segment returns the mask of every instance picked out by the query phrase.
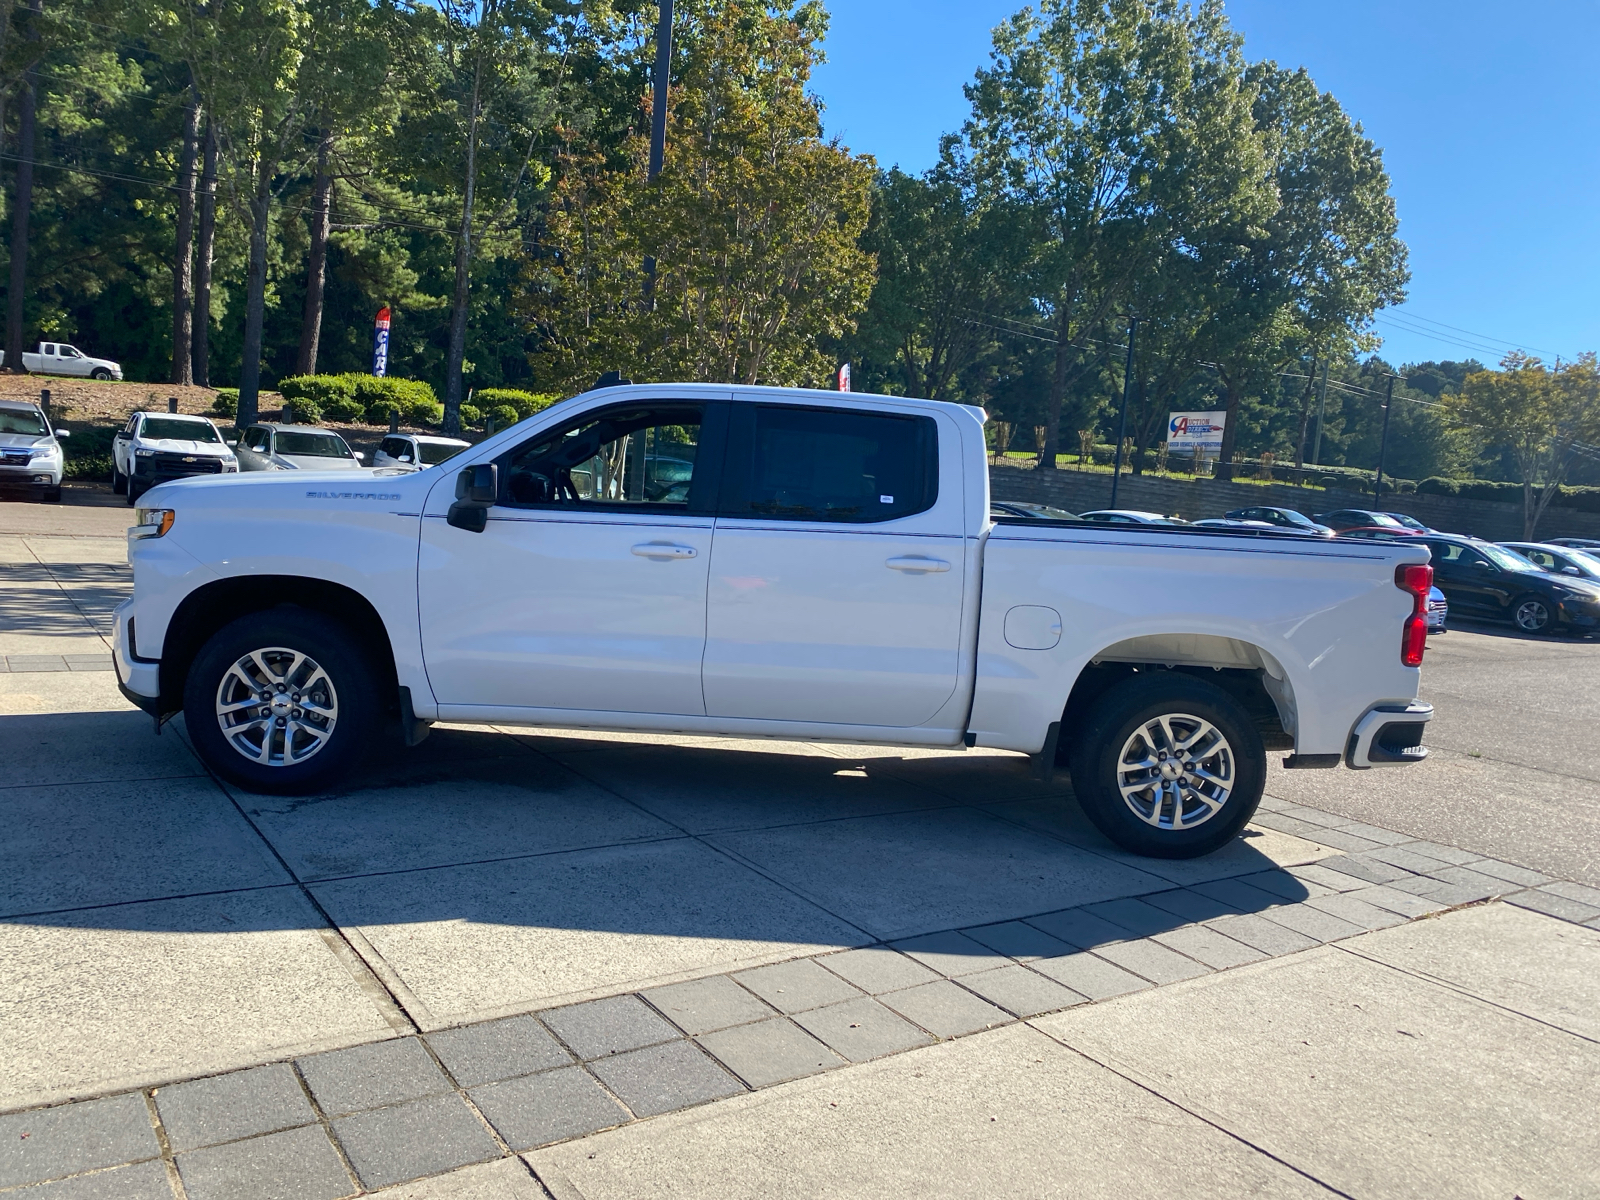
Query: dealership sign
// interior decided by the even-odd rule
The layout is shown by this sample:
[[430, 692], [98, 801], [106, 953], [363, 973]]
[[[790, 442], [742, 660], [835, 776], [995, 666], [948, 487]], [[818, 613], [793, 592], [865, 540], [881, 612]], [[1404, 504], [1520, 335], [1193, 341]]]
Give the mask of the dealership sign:
[[1226, 414], [1222, 411], [1210, 412], [1174, 412], [1169, 415], [1167, 443], [1170, 450], [1191, 450], [1198, 449], [1211, 452], [1221, 452]]

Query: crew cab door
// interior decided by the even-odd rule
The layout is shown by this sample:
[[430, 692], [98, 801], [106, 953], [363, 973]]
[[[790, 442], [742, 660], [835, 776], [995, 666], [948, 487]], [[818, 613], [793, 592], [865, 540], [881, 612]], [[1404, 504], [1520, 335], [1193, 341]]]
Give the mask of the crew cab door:
[[1471, 547], [1452, 542], [1428, 542], [1433, 558], [1436, 585], [1444, 592], [1453, 613], [1498, 617], [1503, 616], [1513, 597], [1519, 581], [1510, 578], [1483, 555]]
[[965, 565], [959, 437], [953, 423], [925, 414], [748, 401], [734, 403], [710, 575], [703, 684], [708, 716], [905, 728], [927, 723], [946, 704], [957, 686]]
[[419, 604], [426, 671], [437, 701], [462, 717], [487, 708], [704, 715], [700, 673], [705, 638], [706, 580], [712, 551], [714, 490], [729, 392], [695, 388], [687, 400], [622, 402], [597, 406], [543, 430], [495, 460], [500, 488], [482, 533], [452, 526], [446, 520], [459, 471], [443, 468], [425, 506], [419, 562]]

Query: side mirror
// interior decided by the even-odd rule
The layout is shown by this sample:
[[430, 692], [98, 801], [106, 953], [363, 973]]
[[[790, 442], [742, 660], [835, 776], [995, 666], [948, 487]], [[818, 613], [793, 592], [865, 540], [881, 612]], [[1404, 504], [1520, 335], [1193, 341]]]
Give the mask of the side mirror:
[[365, 461], [365, 452], [353, 451], [353, 455], [356, 460], [361, 461]]
[[397, 457], [397, 461], [404, 463], [408, 463], [412, 462], [412, 456], [408, 454], [402, 454]]
[[447, 516], [447, 523], [454, 527], [477, 533], [483, 532], [486, 528], [488, 511], [495, 503], [498, 495], [498, 473], [496, 464], [479, 464], [463, 469], [456, 477], [456, 502], [450, 506]]
[[1475, 569], [1484, 570], [1494, 570], [1493, 564], [1485, 560], [1480, 559], [1474, 561], [1472, 565]]
[[67, 438], [71, 436], [70, 431], [57, 429], [53, 432], [58, 439], [63, 438]]
[[1565, 575], [1581, 577], [1582, 573], [1578, 567], [1569, 565], [1561, 569], [1561, 573]]

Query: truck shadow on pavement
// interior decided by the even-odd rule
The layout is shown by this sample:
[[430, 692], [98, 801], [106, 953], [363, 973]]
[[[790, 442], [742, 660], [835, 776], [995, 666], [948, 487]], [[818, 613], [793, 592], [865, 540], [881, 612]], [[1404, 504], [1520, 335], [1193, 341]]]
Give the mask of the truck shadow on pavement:
[[257, 796], [220, 785], [198, 766], [178, 720], [155, 739], [146, 716], [131, 711], [0, 716], [10, 775], [0, 797], [0, 924], [38, 929], [241, 935], [273, 930], [355, 929], [439, 1011], [463, 1014], [783, 956], [957, 929], [975, 931], [1089, 905], [1067, 934], [1059, 919], [1024, 931], [1061, 952], [1163, 932], [1211, 915], [1254, 911], [1309, 895], [1279, 864], [1311, 860], [1317, 848], [1287, 835], [1256, 830], [1207, 858], [1170, 863], [1118, 851], [1087, 823], [1063, 782], [1039, 780], [1024, 756], [687, 740], [665, 745], [623, 735], [566, 735], [444, 727], [413, 751], [385, 742], [357, 786], [319, 796]]

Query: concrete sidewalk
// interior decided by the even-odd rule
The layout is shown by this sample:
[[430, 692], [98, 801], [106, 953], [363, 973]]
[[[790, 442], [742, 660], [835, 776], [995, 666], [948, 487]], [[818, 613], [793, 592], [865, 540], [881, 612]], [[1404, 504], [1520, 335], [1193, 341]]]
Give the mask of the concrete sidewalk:
[[1094, 1005], [535, 1152], [526, 1159], [557, 1200], [660, 1200], [671, 1197], [1183, 1197], [1294, 1196], [1557, 1198], [1600, 1194], [1600, 933], [1491, 903], [1230, 972]]

